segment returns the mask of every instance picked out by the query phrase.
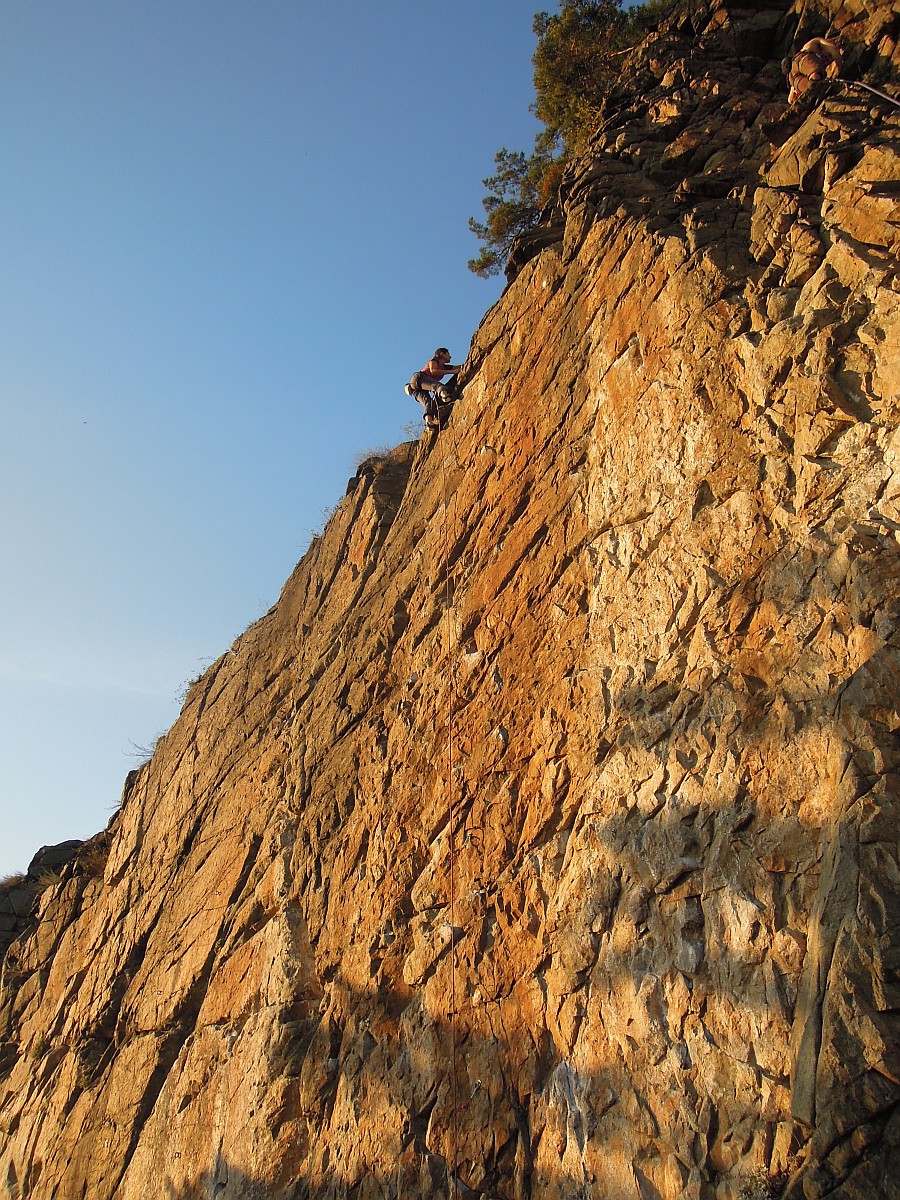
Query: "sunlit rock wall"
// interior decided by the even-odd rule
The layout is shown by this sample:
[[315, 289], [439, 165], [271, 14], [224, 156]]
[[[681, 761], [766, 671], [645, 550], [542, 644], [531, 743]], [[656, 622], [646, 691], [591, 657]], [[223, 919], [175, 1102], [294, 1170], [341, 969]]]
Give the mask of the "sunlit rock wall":
[[[366, 463], [275, 605], [190, 689], [181, 717], [128, 787], [109, 830], [42, 886], [33, 925], [6, 951], [0, 1017], [0, 1196], [66, 1200], [437, 1197], [741, 1200], [898, 1196], [898, 583], [898, 109], [846, 89], [822, 90], [788, 113], [779, 62], [798, 32], [788, 8], [692, 3], [663, 35], [630, 56], [589, 158], [570, 171], [544, 232], [514, 255], [513, 282], [472, 339], [464, 397], [444, 434]], [[889, 70], [896, 20], [888, 4], [833, 9], [863, 71]], [[825, 7], [806, 11], [807, 37], [828, 27]]]

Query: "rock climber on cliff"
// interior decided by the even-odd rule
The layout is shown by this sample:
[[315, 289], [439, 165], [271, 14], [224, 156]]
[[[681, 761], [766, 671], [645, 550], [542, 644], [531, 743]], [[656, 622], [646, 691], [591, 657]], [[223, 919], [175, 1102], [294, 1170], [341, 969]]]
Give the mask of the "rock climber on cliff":
[[405, 390], [424, 407], [426, 424], [429, 428], [438, 429], [442, 427], [455, 401], [458, 397], [454, 379], [449, 386], [441, 382], [445, 375], [455, 375], [462, 369], [462, 365], [454, 365], [450, 363], [451, 356], [447, 347], [439, 347], [422, 370], [415, 372]]
[[803, 96], [813, 83], [827, 79], [833, 79], [839, 77], [842, 64], [841, 51], [834, 41], [823, 38], [812, 38], [791, 59], [788, 74], [788, 79], [790, 86], [789, 103]]

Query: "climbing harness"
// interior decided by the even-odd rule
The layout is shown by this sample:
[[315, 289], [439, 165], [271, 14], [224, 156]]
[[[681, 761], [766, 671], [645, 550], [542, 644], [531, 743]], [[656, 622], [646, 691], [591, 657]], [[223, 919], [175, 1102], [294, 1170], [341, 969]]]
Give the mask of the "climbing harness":
[[405, 393], [422, 405], [425, 411], [425, 420], [428, 428], [438, 430], [443, 428], [456, 401], [459, 397], [459, 387], [455, 377], [445, 384], [424, 369], [414, 373], [404, 389]]
[[429, 429], [438, 430], [443, 428], [457, 398], [452, 385], [441, 385], [443, 391], [439, 392], [435, 387], [416, 386], [418, 373], [405, 388], [406, 394], [417, 400], [423, 406], [426, 425]]

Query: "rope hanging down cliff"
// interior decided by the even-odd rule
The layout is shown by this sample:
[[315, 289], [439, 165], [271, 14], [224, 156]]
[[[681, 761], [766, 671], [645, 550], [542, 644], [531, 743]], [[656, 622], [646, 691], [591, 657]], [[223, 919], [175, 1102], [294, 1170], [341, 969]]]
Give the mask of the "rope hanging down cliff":
[[447, 480], [446, 449], [442, 449], [441, 460], [443, 502], [444, 593], [448, 674], [448, 734], [447, 779], [449, 857], [451, 985], [450, 1008], [451, 1078], [451, 1099], [450, 1160], [448, 1164], [448, 1199], [453, 1200], [458, 1196], [457, 1164], [458, 1132], [458, 1092], [456, 1062], [456, 974], [457, 960], [455, 907], [455, 830], [453, 742], [456, 701], [452, 651], [453, 634], [450, 618], [451, 609], [450, 546], [448, 513], [450, 500]]

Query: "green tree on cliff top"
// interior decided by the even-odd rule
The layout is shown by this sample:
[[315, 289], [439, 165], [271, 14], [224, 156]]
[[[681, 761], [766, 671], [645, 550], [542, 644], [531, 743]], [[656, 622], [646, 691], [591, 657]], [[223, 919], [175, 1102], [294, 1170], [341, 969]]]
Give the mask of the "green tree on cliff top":
[[482, 202], [486, 215], [484, 222], [469, 218], [469, 228], [484, 243], [479, 257], [469, 260], [469, 269], [485, 278], [500, 272], [516, 237], [536, 224], [542, 208], [556, 192], [565, 162], [585, 148], [596, 125], [602, 102], [617, 74], [621, 52], [630, 46], [671, 7], [671, 0], [656, 0], [624, 11], [621, 0], [561, 0], [559, 13], [538, 12], [532, 26], [538, 40], [533, 58], [535, 99], [532, 110], [545, 128], [537, 135], [533, 154], [502, 149], [495, 155], [496, 173], [482, 182], [489, 191]]

